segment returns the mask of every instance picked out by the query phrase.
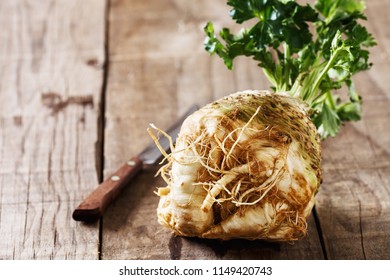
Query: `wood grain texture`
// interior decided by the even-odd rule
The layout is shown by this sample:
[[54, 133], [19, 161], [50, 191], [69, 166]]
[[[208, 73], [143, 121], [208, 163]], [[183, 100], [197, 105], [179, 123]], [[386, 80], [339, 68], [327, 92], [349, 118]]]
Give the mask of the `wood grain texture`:
[[101, 0], [77, 1], [22, 1], [6, 0], [0, 2], [0, 20], [2, 28], [0, 50], [0, 223], [0, 259], [98, 259], [98, 224], [88, 226], [76, 223], [71, 218], [72, 211], [91, 188], [97, 184], [97, 174], [95, 168], [95, 145], [97, 139], [99, 104], [103, 77], [104, 51], [104, 23], [105, 1]]
[[[265, 80], [255, 63], [247, 60], [238, 60], [233, 72], [228, 71], [220, 60], [215, 57], [210, 57], [203, 49], [203, 27], [208, 20], [213, 20], [220, 26], [230, 22], [225, 1], [168, 1], [112, 0], [110, 8], [109, 27], [109, 66], [106, 108], [105, 153], [105, 172], [106, 176], [129, 157], [143, 149], [151, 140], [146, 131], [149, 123], [153, 123], [164, 130], [193, 103], [204, 104], [238, 90], [268, 88], [269, 84]], [[133, 181], [118, 200], [108, 210], [103, 220], [102, 259], [322, 259], [323, 255], [314, 220], [309, 221], [310, 233], [307, 238], [292, 245], [257, 241], [234, 240], [227, 242], [189, 238], [173, 237], [170, 232], [157, 223], [156, 212], [158, 197], [152, 192], [164, 185], [160, 178], [153, 178], [157, 168], [149, 168]]]

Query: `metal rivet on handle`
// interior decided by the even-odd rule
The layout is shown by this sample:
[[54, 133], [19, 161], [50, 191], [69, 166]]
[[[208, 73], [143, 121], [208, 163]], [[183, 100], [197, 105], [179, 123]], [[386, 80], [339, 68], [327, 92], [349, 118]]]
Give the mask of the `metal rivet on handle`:
[[131, 166], [135, 166], [136, 164], [137, 163], [133, 160], [129, 160], [127, 163], [127, 165]]
[[120, 177], [116, 175], [115, 175], [111, 177], [111, 180], [114, 181], [119, 181], [120, 179]]

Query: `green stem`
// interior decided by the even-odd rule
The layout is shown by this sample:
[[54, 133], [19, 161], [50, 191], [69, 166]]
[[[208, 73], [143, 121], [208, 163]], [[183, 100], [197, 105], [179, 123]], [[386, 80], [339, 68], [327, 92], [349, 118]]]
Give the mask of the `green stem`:
[[274, 74], [273, 76], [273, 72], [266, 68], [263, 68], [263, 71], [266, 77], [270, 83], [274, 86], [275, 86], [276, 89], [278, 89], [278, 84], [276, 80]]
[[282, 90], [285, 91], [287, 91], [289, 87], [290, 83], [290, 65], [289, 61], [291, 57], [290, 48], [288, 44], [284, 43], [283, 48], [284, 46], [284, 78], [283, 80], [284, 82]]
[[321, 96], [324, 93], [319, 92], [319, 87], [321, 83], [325, 76], [335, 63], [336, 62], [339, 55], [342, 50], [342, 48], [338, 48], [333, 54], [332, 56], [326, 65], [317, 77], [313, 85], [311, 90], [308, 92], [310, 93], [306, 98], [307, 103], [311, 104], [314, 100]]

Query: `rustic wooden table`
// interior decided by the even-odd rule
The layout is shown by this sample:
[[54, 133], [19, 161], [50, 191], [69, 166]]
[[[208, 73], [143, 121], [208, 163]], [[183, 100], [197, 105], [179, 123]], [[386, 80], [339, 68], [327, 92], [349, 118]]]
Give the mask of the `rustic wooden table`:
[[218, 58], [209, 56], [203, 49], [203, 27], [208, 20], [214, 20], [219, 26], [231, 24], [225, 0], [212, 1], [158, 0], [67, 0], [55, 1], [1, 0], [0, 5], [1, 38], [0, 50], [0, 259], [390, 259], [390, 95], [388, 90], [390, 86], [390, 2], [386, 0], [367, 0], [368, 29], [376, 36], [379, 45], [372, 49], [371, 61], [375, 64], [372, 70], [358, 75], [355, 81], [364, 99], [364, 117], [362, 121], [345, 125], [337, 138], [329, 139], [323, 143], [323, 164], [324, 180], [318, 196], [318, 202], [309, 221], [309, 233], [306, 238], [293, 244], [235, 240], [226, 242], [175, 237], [157, 224], [155, 210], [159, 198], [152, 192], [164, 183], [153, 176], [159, 167], [148, 167], [128, 187], [99, 222], [87, 225], [71, 219], [72, 211], [103, 177], [107, 176], [132, 155], [136, 154], [152, 141], [145, 130], [151, 122], [165, 129], [195, 102], [202, 105], [222, 96], [243, 89], [262, 89], [269, 88], [257, 66], [249, 60], [238, 60], [234, 72], [229, 72]]

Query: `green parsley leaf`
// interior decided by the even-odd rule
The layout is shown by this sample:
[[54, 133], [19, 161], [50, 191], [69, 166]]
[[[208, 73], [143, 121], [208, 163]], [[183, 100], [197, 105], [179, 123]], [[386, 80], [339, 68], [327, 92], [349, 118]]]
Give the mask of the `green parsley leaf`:
[[[254, 25], [242, 29], [236, 34], [231, 33], [230, 28], [223, 28], [217, 35], [211, 22], [207, 24], [205, 28], [206, 38], [204, 44], [206, 50], [211, 54], [215, 54], [222, 58], [228, 69], [232, 69], [234, 60], [238, 56], [252, 57], [263, 70], [265, 75], [272, 84], [272, 90], [288, 92], [291, 96], [300, 98], [312, 108], [312, 118], [323, 138], [336, 135], [343, 121], [352, 121], [359, 120], [361, 116], [361, 99], [353, 88], [352, 76], [361, 71], [368, 70], [372, 65], [369, 61], [369, 48], [376, 45], [375, 39], [359, 21], [367, 19], [364, 14], [365, 4], [363, 0], [317, 0], [314, 6], [307, 4], [303, 6], [292, 0], [228, 0], [227, 4], [231, 7], [230, 15], [236, 23], [241, 24], [250, 20]], [[338, 91], [344, 84], [348, 90], [349, 100], [341, 103]]]

